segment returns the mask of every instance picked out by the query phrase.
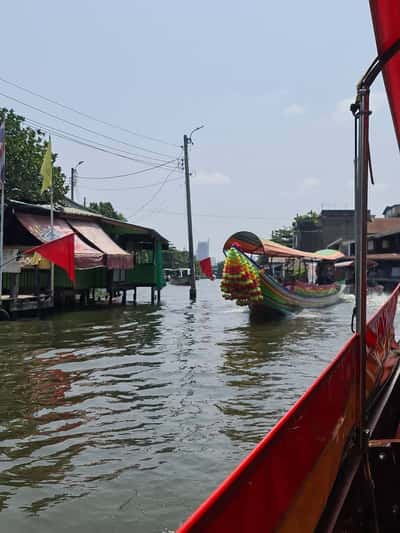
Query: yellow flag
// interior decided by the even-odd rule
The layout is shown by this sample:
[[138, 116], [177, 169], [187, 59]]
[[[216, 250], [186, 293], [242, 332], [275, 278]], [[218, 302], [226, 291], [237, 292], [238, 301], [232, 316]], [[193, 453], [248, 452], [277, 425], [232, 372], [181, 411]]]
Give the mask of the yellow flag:
[[40, 171], [41, 177], [42, 175], [43, 179], [41, 190], [41, 193], [45, 192], [48, 188], [52, 187], [52, 158], [51, 141], [50, 137], [49, 140]]

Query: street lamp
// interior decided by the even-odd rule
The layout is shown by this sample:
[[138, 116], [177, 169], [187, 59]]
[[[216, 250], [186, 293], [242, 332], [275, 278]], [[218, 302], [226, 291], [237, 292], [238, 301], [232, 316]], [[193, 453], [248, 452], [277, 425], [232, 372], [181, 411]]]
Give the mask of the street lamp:
[[76, 173], [78, 166], [79, 166], [84, 163], [84, 161], [80, 161], [75, 165], [76, 166], [71, 168], [70, 186], [71, 192], [71, 200], [74, 201], [74, 188], [76, 184], [76, 177], [77, 173]]

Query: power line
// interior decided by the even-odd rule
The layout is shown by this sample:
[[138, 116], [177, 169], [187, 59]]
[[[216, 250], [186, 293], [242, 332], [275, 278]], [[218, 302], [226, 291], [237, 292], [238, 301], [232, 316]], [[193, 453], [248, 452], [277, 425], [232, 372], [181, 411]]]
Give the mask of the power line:
[[171, 171], [166, 175], [165, 179], [161, 182], [160, 186], [157, 190], [151, 197], [150, 199], [137, 209], [133, 215], [128, 216], [128, 219], [132, 218], [138, 214], [141, 211], [154, 200], [161, 191], [167, 182], [173, 171]]
[[0, 77], [0, 81], [7, 84], [17, 88], [27, 93], [38, 97], [46, 101], [56, 105], [62, 108], [73, 112], [86, 118], [104, 125], [109, 126], [124, 132], [132, 134], [132, 135], [173, 147], [179, 147], [179, 145], [168, 142], [164, 140], [142, 134], [134, 131], [108, 122], [97, 118], [93, 116], [61, 103], [55, 100], [42, 95], [24, 87], [23, 86]]
[[[150, 184], [128, 187], [121, 187], [101, 188], [89, 187], [84, 184], [84, 185], [80, 187], [86, 190], [93, 190], [101, 192], [104, 191], [122, 191], [129, 190], [144, 189], [154, 187], [163, 183], [163, 181], [159, 181], [161, 182], [155, 182]], [[171, 183], [175, 181], [181, 181], [183, 177], [179, 177], [168, 180], [168, 183]], [[81, 179], [80, 175], [79, 178]]]
[[45, 115], [83, 130], [93, 134], [113, 141], [131, 147], [150, 153], [163, 156], [170, 157], [170, 154], [167, 154], [155, 151], [122, 141], [113, 137], [106, 135], [68, 120], [60, 117], [51, 113], [45, 111], [35, 106], [26, 103], [16, 98], [1, 92], [0, 91], [0, 96], [2, 96], [16, 102], [29, 108], [39, 112]]
[[[165, 168], [168, 163], [172, 163], [173, 161], [172, 159], [171, 161], [162, 165], [158, 165], [137, 171], [132, 172], [118, 175], [109, 176], [93, 177], [83, 176], [79, 176], [80, 179], [89, 180], [103, 180], [116, 179], [141, 174], [156, 169]], [[178, 168], [174, 168], [173, 171], [182, 171]], [[160, 181], [155, 184], [161, 183]], [[108, 190], [114, 190], [112, 188]]]
[[[57, 128], [53, 126], [42, 123], [29, 118], [25, 118], [25, 122], [29, 125], [34, 127], [38, 127], [47, 132], [56, 135], [58, 134], [68, 136], [70, 140], [77, 139], [86, 143], [90, 143], [92, 147], [102, 147], [110, 150], [119, 152], [133, 156], [138, 156], [139, 158], [130, 158], [139, 163], [143, 164], [147, 164], [160, 161], [166, 164], [170, 162], [164, 160], [141, 154], [136, 154], [132, 152], [125, 150], [101, 143], [98, 141], [94, 141], [70, 132]], [[138, 159], [140, 158], [144, 158], [146, 159]], [[79, 143], [77, 140], [78, 144], [83, 144]]]
[[[140, 161], [134, 158], [125, 155], [121, 153], [114, 152], [106, 149], [103, 149], [95, 145], [90, 144], [85, 142], [78, 141], [74, 138], [69, 136], [56, 133], [54, 133], [54, 136], [77, 143], [78, 144], [106, 153], [122, 158], [128, 160], [136, 162], [140, 162]], [[165, 166], [168, 162], [163, 164], [160, 166]]]
[[[59, 133], [57, 132], [64, 131], [53, 128], [46, 128], [46, 127], [42, 129], [48, 132], [57, 137], [96, 150], [122, 158], [131, 161], [142, 164], [149, 164], [149, 161], [145, 161], [122, 154], [124, 153], [118, 153], [104, 148], [100, 148], [101, 144], [94, 145], [89, 142], [85, 142], [76, 140], [83, 137], [75, 136], [71, 136], [67, 134]], [[152, 169], [156, 169], [158, 168], [165, 167], [172, 162], [174, 162], [177, 160], [171, 160], [159, 165], [155, 165]], [[28, 118], [27, 123], [32, 122]]]

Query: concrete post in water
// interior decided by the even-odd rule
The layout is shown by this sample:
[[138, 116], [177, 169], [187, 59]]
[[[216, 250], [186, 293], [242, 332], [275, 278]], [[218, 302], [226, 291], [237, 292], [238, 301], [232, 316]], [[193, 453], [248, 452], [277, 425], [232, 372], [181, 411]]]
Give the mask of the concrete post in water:
[[196, 283], [194, 259], [193, 237], [192, 224], [191, 202], [190, 185], [190, 172], [189, 168], [188, 145], [192, 144], [192, 136], [194, 132], [204, 127], [203, 125], [191, 131], [190, 136], [184, 135], [184, 142], [183, 146], [184, 154], [185, 181], [186, 187], [186, 199], [187, 211], [188, 231], [189, 253], [190, 282], [190, 290], [189, 294], [192, 301], [196, 300]]
[[189, 252], [190, 283], [190, 292], [189, 294], [192, 301], [196, 299], [196, 282], [195, 278], [194, 257], [192, 225], [191, 201], [190, 188], [190, 175], [189, 166], [188, 149], [188, 145], [191, 141], [190, 137], [184, 134], [184, 146], [183, 144], [184, 152], [185, 178], [186, 190], [186, 198], [187, 216], [188, 230]]

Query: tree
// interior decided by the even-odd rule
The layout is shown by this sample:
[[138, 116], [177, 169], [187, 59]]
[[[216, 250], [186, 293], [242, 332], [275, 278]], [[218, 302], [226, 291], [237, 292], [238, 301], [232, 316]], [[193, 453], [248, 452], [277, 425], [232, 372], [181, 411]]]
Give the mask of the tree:
[[[178, 250], [171, 244], [168, 250], [163, 251], [163, 262], [164, 268], [169, 268], [173, 269], [180, 268], [189, 268], [189, 252], [185, 250]], [[195, 268], [197, 274], [200, 270], [198, 261], [195, 261]]]
[[293, 221], [292, 226], [295, 228], [312, 227], [314, 228], [319, 227], [320, 223], [320, 215], [311, 209], [309, 212], [304, 215], [299, 215], [297, 214]]
[[309, 231], [317, 229], [320, 227], [320, 215], [314, 211], [310, 210], [309, 212], [303, 215], [297, 214], [292, 223], [290, 227], [285, 227], [272, 231], [271, 240], [278, 243], [286, 246], [293, 247], [294, 245], [294, 232], [301, 230], [305, 230]]
[[90, 202], [89, 207], [92, 210], [104, 216], [122, 221], [126, 221], [125, 216], [121, 213], [116, 211], [111, 203], [112, 202]]
[[[0, 108], [0, 124], [5, 120], [6, 136], [6, 161], [5, 178], [6, 182], [5, 193], [6, 199], [13, 199], [33, 203], [50, 203], [50, 192], [41, 193], [42, 178], [39, 173], [47, 145], [44, 132], [39, 129], [35, 130], [24, 125], [25, 117], [15, 114], [13, 110]], [[57, 154], [53, 154], [53, 195], [55, 203], [62, 201], [68, 191], [64, 175], [60, 167], [55, 165]]]
[[285, 227], [275, 230], [273, 230], [272, 233], [271, 240], [277, 243], [281, 244], [285, 246], [292, 247], [293, 245], [293, 227]]

